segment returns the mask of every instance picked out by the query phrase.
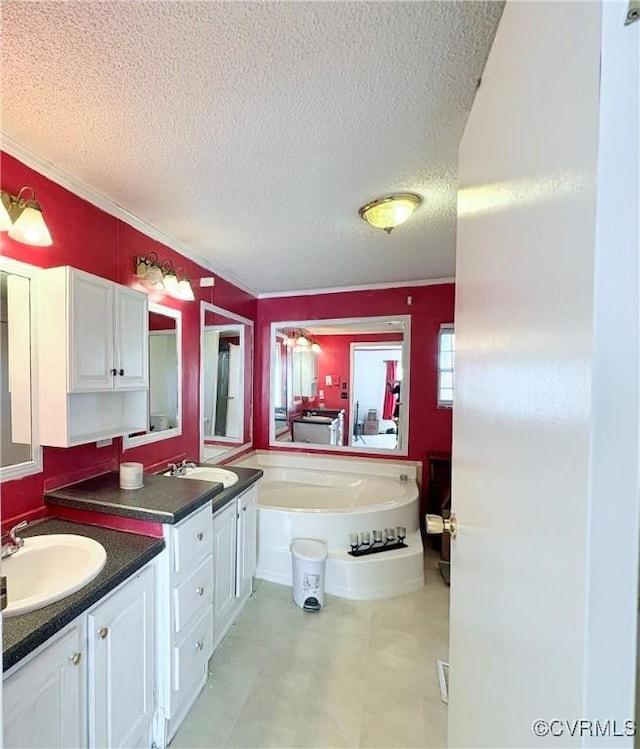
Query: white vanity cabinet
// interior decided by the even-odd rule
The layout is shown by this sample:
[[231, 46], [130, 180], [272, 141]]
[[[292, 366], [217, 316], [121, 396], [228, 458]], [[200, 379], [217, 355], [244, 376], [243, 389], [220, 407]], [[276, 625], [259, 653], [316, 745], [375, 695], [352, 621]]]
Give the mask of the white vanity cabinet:
[[154, 572], [152, 562], [8, 672], [3, 685], [4, 727], [4, 746], [13, 749], [34, 749], [44, 747], [110, 747], [142, 748], [150, 746], [154, 714], [155, 668], [154, 638], [155, 633]]
[[231, 503], [216, 513], [213, 518], [214, 616], [214, 649], [219, 644], [251, 593], [252, 581], [256, 568], [257, 520], [256, 497], [257, 491], [254, 485], [240, 495]]
[[13, 749], [40, 749], [44, 747], [71, 747], [79, 749], [86, 746], [86, 652], [83, 620], [69, 626], [56, 635], [47, 645], [9, 675], [3, 683], [4, 746]]
[[148, 428], [148, 304], [146, 294], [68, 266], [41, 270], [37, 280], [37, 297], [40, 422], [40, 444], [64, 447], [98, 440]]
[[89, 659], [89, 737], [88, 746], [129, 749], [149, 746], [154, 712], [155, 664], [155, 611], [153, 570], [148, 566], [116, 593], [97, 606], [89, 613], [87, 622]]
[[159, 718], [156, 742], [162, 748], [173, 737], [206, 682], [208, 675], [208, 662], [213, 652], [213, 573], [212, 552], [213, 546], [212, 505], [209, 501], [204, 506], [176, 525], [164, 525], [164, 534], [168, 552], [159, 571], [157, 608], [158, 624]]

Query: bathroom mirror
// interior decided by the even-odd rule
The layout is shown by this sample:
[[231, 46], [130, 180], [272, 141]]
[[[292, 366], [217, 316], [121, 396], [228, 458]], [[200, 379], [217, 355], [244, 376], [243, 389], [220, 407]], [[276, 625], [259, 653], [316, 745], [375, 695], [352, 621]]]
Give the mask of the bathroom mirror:
[[314, 446], [333, 451], [355, 451], [376, 454], [384, 453], [407, 455], [409, 406], [410, 315], [404, 316], [275, 322], [271, 324], [271, 372], [270, 445], [296, 447], [306, 449]]
[[0, 482], [40, 472], [42, 468], [42, 450], [37, 441], [37, 362], [35, 320], [35, 296], [33, 284], [38, 271], [35, 267], [0, 257], [0, 413], [1, 417], [0, 466]]
[[209, 303], [201, 302], [201, 365], [200, 369], [201, 405], [201, 460], [215, 462], [249, 445], [252, 441], [251, 422], [251, 410], [253, 325], [252, 321]]
[[150, 302], [149, 303], [149, 424], [147, 431], [125, 436], [123, 445], [125, 449], [182, 435], [182, 311]]

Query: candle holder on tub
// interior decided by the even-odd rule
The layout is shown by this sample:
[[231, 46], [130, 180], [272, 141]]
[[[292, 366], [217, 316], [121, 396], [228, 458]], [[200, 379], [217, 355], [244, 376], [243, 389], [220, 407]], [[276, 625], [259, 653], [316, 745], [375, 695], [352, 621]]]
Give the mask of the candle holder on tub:
[[349, 533], [349, 542], [351, 549], [348, 553], [355, 557], [378, 553], [395, 549], [408, 548], [405, 542], [406, 534], [406, 527], [398, 526], [394, 528], [385, 528], [384, 531], [380, 530], [373, 530], [372, 533], [368, 532], [354, 533]]

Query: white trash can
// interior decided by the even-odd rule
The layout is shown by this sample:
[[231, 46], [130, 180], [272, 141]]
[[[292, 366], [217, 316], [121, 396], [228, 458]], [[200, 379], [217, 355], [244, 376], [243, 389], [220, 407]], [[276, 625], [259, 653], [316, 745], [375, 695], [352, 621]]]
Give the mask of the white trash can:
[[289, 546], [292, 556], [292, 589], [294, 602], [301, 608], [311, 611], [318, 611], [324, 605], [324, 584], [326, 560], [328, 555], [326, 546], [323, 542], [309, 539], [294, 539]]

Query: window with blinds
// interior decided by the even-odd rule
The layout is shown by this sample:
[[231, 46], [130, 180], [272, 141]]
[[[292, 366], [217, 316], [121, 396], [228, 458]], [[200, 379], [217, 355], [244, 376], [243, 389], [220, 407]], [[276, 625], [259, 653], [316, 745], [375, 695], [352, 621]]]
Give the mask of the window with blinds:
[[439, 332], [438, 355], [438, 370], [437, 401], [439, 407], [452, 407], [453, 403], [453, 383], [454, 351], [455, 337], [453, 324], [442, 324]]

